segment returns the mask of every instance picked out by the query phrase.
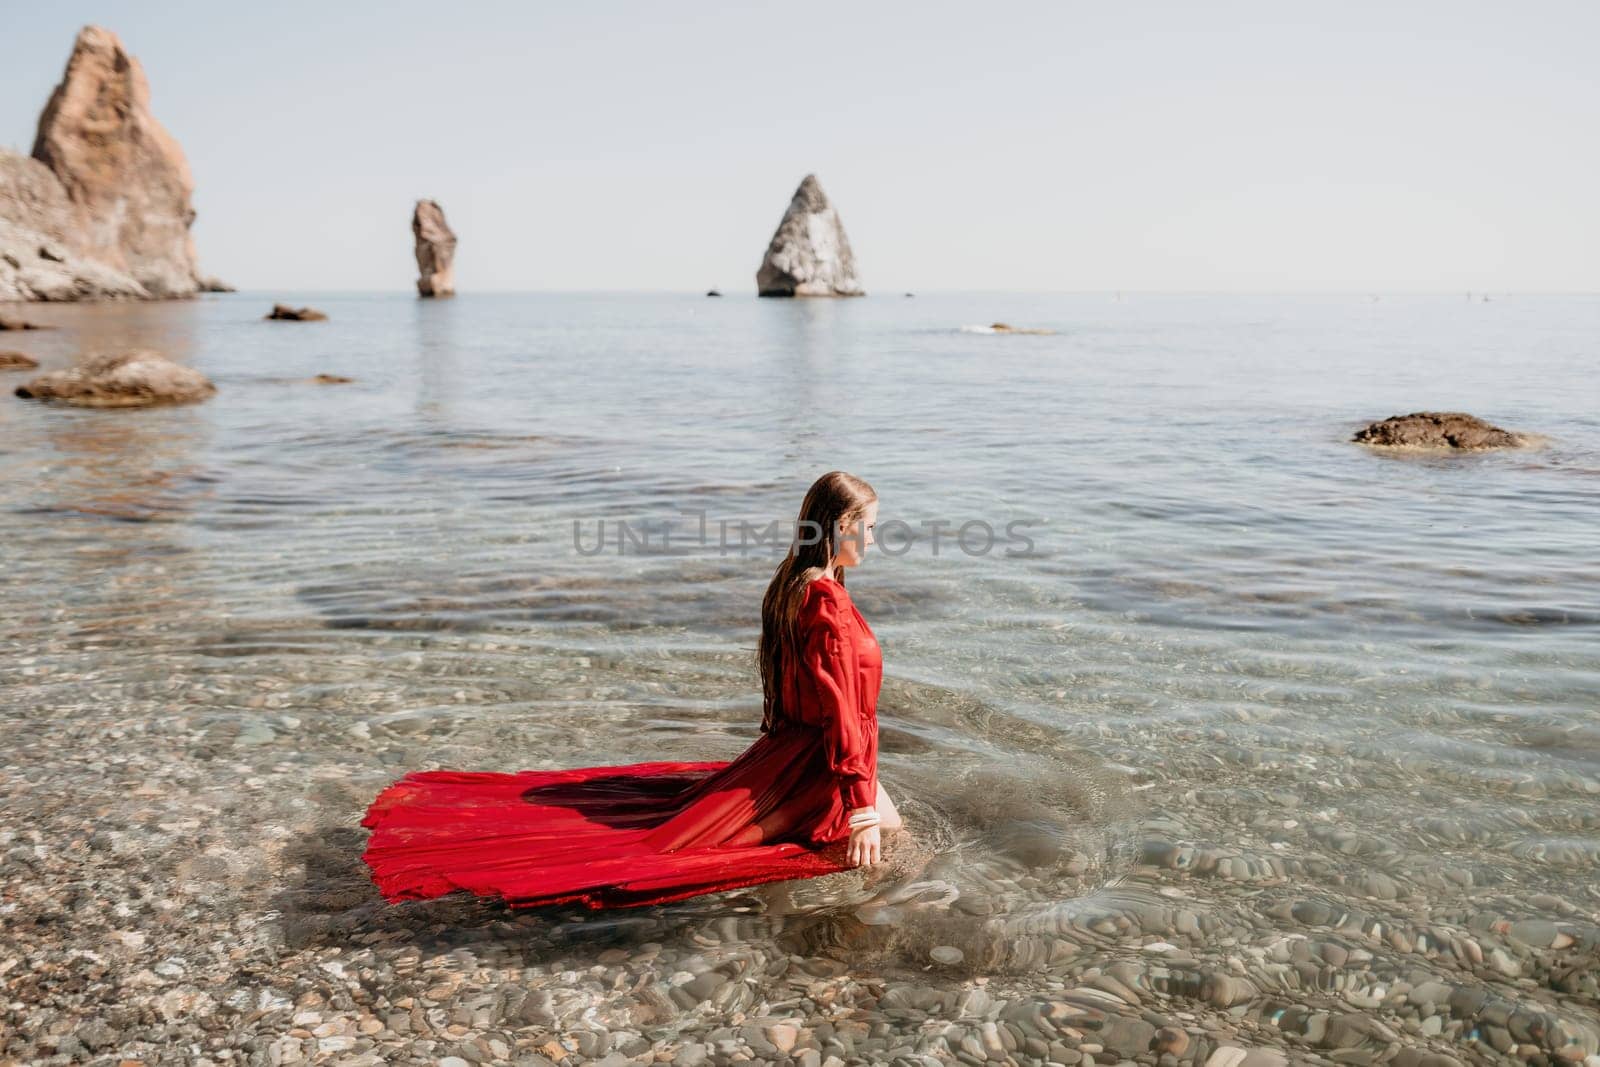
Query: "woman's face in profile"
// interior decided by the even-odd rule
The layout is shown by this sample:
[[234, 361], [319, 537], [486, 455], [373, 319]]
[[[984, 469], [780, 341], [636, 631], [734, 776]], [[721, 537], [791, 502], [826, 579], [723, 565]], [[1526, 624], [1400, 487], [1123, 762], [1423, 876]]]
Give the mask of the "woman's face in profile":
[[875, 543], [874, 530], [879, 504], [874, 500], [854, 521], [841, 521], [840, 528], [839, 547], [836, 564], [847, 567], [856, 566], [861, 563], [867, 548]]

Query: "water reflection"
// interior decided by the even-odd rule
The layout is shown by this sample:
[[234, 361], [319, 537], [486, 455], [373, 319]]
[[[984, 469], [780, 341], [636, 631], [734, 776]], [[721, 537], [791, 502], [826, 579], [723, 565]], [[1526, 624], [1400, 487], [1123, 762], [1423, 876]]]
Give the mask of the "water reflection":
[[465, 313], [460, 309], [471, 301], [454, 299], [432, 300], [419, 299], [414, 302], [416, 375], [417, 389], [415, 411], [425, 424], [436, 425], [445, 431], [453, 428], [453, 407], [461, 399], [464, 350], [459, 335], [459, 322]]
[[212, 490], [202, 455], [212, 434], [206, 420], [177, 409], [136, 413], [54, 410], [41, 420], [39, 439], [50, 448], [50, 457], [30, 487], [30, 503], [18, 503], [25, 512], [95, 515], [132, 522], [179, 522], [188, 517]]

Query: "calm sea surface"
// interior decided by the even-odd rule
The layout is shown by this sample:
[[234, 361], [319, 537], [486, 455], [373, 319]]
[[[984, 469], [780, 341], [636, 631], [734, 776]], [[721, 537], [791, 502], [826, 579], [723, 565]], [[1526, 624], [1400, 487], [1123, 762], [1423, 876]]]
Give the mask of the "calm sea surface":
[[[777, 978], [728, 972], [726, 959], [833, 960], [886, 981], [1055, 993], [1110, 975], [1147, 1008], [1254, 1030], [1254, 1040], [1326, 1055], [1363, 1046], [1313, 1032], [1315, 1016], [1359, 1012], [1389, 1028], [1364, 1050], [1415, 1045], [1469, 1060], [1508, 1040], [1543, 1055], [1595, 1053], [1600, 877], [1600, 297], [927, 295], [832, 302], [676, 295], [303, 295], [329, 322], [261, 322], [275, 294], [240, 294], [172, 305], [28, 308], [55, 331], [3, 336], [53, 368], [91, 351], [150, 346], [206, 372], [220, 392], [202, 406], [82, 412], [0, 397], [0, 678], [7, 749], [0, 808], [19, 818], [51, 794], [128, 836], [154, 884], [227, 921], [270, 917], [282, 945], [312, 951], [378, 934], [437, 955], [463, 940], [585, 967], [606, 947], [668, 991], [694, 952], [749, 990], [644, 1022], [602, 997], [595, 1019], [651, 1036], [778, 1005]], [[384, 910], [361, 885], [356, 823], [369, 796], [404, 769], [504, 769], [732, 757], [754, 738], [761, 711], [752, 661], [762, 591], [778, 559], [767, 524], [791, 521], [807, 484], [834, 467], [865, 477], [880, 495], [880, 548], [848, 583], [885, 649], [881, 777], [913, 825], [891, 875], [778, 902], [771, 889], [616, 916], [542, 915], [540, 951], [495, 940], [505, 914], [462, 904]], [[1548, 438], [1540, 449], [1470, 456], [1379, 455], [1347, 442], [1365, 421], [1420, 409], [1462, 410]], [[1056, 330], [1053, 336], [999, 336], [972, 329], [995, 321]], [[890, 1042], [922, 1031], [890, 1012]]]

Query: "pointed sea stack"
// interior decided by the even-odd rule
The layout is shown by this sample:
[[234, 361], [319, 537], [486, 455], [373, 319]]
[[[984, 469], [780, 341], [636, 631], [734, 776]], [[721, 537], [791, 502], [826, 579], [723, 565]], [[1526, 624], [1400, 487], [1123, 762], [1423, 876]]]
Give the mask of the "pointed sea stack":
[[80, 32], [62, 78], [40, 117], [32, 156], [54, 176], [66, 194], [63, 243], [69, 246], [53, 273], [69, 273], [67, 260], [81, 258], [102, 273], [108, 270], [132, 279], [133, 287], [109, 284], [93, 269], [80, 271], [68, 286], [53, 286], [48, 278], [37, 288], [25, 280], [16, 288], [46, 290], [19, 294], [25, 299], [68, 299], [106, 295], [135, 295], [156, 299], [193, 296], [203, 286], [190, 229], [196, 215], [192, 203], [193, 181], [181, 148], [151, 114], [149, 86], [142, 68], [113, 32], [89, 25]]
[[440, 297], [454, 295], [453, 260], [457, 239], [447, 224], [441, 207], [436, 201], [424, 199], [417, 202], [412, 222], [419, 276], [417, 284], [419, 295], [423, 297]]
[[807, 175], [796, 191], [770, 243], [757, 274], [758, 294], [764, 297], [827, 296], [856, 296], [865, 295], [856, 277], [854, 258], [837, 211], [833, 208], [814, 175]]

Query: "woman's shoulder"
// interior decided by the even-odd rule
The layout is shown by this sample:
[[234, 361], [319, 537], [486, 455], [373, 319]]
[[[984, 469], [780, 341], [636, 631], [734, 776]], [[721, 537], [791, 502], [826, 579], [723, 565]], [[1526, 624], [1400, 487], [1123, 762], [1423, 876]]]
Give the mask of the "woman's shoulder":
[[801, 607], [801, 614], [821, 617], [847, 614], [850, 600], [843, 584], [829, 577], [817, 577], [808, 582], [802, 596]]

